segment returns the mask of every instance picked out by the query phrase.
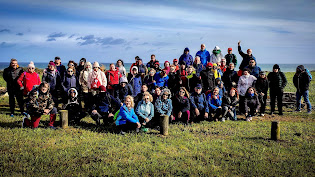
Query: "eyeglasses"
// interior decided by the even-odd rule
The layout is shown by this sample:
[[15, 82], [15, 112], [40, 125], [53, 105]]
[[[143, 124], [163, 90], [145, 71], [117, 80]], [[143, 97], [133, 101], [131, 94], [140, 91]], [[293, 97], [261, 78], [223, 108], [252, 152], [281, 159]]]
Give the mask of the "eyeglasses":
[[183, 91], [179, 91], [179, 93], [186, 93]]
[[69, 64], [69, 66], [74, 66], [74, 64]]
[[30, 69], [36, 69], [32, 67], [29, 67], [31, 68], [27, 68]]
[[74, 71], [69, 71], [67, 72], [72, 73]]
[[253, 62], [248, 62], [251, 63], [255, 63]]
[[151, 98], [147, 97], [149, 98], [145, 98], [145, 100], [149, 100]]

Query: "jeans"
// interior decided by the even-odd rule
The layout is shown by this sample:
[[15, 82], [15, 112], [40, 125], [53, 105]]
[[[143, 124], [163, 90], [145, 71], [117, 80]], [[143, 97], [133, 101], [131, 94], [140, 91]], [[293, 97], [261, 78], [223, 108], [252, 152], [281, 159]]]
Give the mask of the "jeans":
[[301, 93], [299, 92], [296, 92], [296, 98], [297, 110], [300, 110], [301, 108], [301, 98], [303, 95], [304, 99], [305, 104], [306, 102], [308, 112], [310, 112], [312, 107], [311, 108], [311, 104], [309, 98], [309, 91], [307, 90]]
[[237, 120], [236, 114], [236, 110], [235, 107], [232, 107], [230, 110], [232, 111], [229, 111], [229, 107], [228, 106], [224, 106], [223, 108], [223, 112], [222, 116], [225, 117], [232, 118], [230, 119], [234, 118], [232, 119]]

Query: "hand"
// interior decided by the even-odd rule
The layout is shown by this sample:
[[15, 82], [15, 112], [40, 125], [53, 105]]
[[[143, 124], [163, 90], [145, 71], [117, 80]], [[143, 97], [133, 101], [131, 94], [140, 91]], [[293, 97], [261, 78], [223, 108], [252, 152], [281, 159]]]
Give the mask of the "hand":
[[211, 96], [214, 98], [212, 99], [217, 99], [217, 96], [215, 95]]
[[154, 83], [157, 81], [153, 80], [153, 84]]
[[261, 95], [264, 96], [265, 94], [261, 92]]
[[249, 113], [245, 113], [245, 116], [249, 115], [247, 114]]
[[222, 108], [220, 105], [218, 108]]
[[93, 110], [92, 113], [93, 114], [97, 114], [98, 113], [97, 110]]
[[180, 79], [179, 84], [182, 84], [182, 80], [181, 81]]
[[24, 87], [20, 87], [20, 90], [24, 90]]
[[208, 113], [205, 113], [204, 117], [207, 118], [208, 118]]
[[174, 116], [172, 115], [170, 116], [171, 120], [174, 120]]
[[239, 39], [238, 44], [239, 47], [241, 42], [241, 41]]
[[200, 114], [199, 110], [196, 108], [195, 109], [196, 116], [199, 116]]
[[178, 118], [181, 118], [182, 114], [181, 110], [178, 114]]
[[49, 109], [44, 109], [44, 114], [47, 114], [51, 111]]
[[137, 123], [137, 128], [140, 128], [141, 126], [141, 125], [138, 121]]
[[121, 106], [123, 106], [123, 103], [121, 101]]
[[109, 113], [108, 117], [114, 117], [114, 114], [110, 113]]
[[258, 110], [256, 108], [256, 113], [258, 113]]
[[146, 121], [144, 122], [148, 122], [151, 121], [147, 118], [143, 119]]
[[231, 109], [234, 107], [230, 106], [230, 110]]

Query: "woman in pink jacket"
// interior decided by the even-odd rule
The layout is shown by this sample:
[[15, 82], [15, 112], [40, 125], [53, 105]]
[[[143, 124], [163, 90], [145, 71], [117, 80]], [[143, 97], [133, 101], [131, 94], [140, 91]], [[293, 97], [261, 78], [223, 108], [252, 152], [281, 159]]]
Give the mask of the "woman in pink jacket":
[[32, 90], [35, 85], [40, 85], [41, 82], [40, 79], [39, 75], [35, 72], [35, 66], [32, 60], [28, 66], [28, 70], [22, 74], [20, 76], [17, 81], [20, 87], [20, 90], [23, 90], [23, 95], [25, 96]]
[[94, 91], [98, 90], [101, 85], [105, 87], [107, 86], [107, 80], [105, 74], [100, 70], [100, 66], [98, 62], [94, 62], [93, 65], [93, 70], [90, 74], [89, 72], [88, 81], [88, 86], [90, 90], [91, 90], [94, 96], [96, 92]]

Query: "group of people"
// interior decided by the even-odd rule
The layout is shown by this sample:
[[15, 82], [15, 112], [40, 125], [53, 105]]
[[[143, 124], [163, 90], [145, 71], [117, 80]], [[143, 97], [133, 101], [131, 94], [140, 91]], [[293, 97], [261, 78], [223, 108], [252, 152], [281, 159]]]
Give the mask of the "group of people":
[[[206, 50], [205, 44], [201, 44], [201, 49], [196, 54], [194, 58], [189, 54], [189, 48], [185, 48], [181, 56], [171, 62], [165, 61], [163, 67], [152, 53], [150, 61], [145, 65], [139, 56], [134, 57], [136, 62], [132, 64], [128, 73], [125, 68], [123, 60], [119, 59], [116, 64], [112, 63], [107, 70], [97, 62], [91, 63], [82, 58], [78, 65], [70, 59], [66, 68], [61, 62], [60, 57], [55, 57], [55, 61], [50, 61], [47, 68], [43, 71], [42, 80], [35, 71], [35, 66], [33, 62], [29, 64], [26, 71], [19, 67], [16, 59], [11, 59], [10, 66], [4, 70], [3, 76], [7, 84], [11, 116], [14, 116], [15, 97], [19, 105], [21, 113], [26, 115], [23, 120], [23, 127], [37, 128], [41, 115], [50, 114], [49, 128], [55, 129], [55, 124], [57, 109], [67, 109], [69, 113], [69, 118], [72, 123], [77, 124], [88, 114], [95, 120], [97, 125], [108, 124], [114, 122], [122, 134], [128, 130], [145, 131], [149, 128], [158, 126], [160, 116], [168, 116], [171, 122], [180, 121], [188, 124], [205, 120], [223, 121], [228, 120], [237, 120], [237, 113], [246, 115], [246, 121], [251, 121], [254, 115], [264, 116], [268, 89], [270, 89], [270, 98], [271, 114], [275, 114], [275, 103], [277, 99], [278, 114], [283, 116], [282, 104], [283, 90], [287, 83], [286, 77], [278, 64], [274, 65], [272, 70], [268, 75], [257, 66], [257, 62], [250, 48], [243, 54], [239, 41], [238, 51], [242, 58], [238, 73], [235, 69], [238, 61], [236, 55], [232, 53], [233, 49], [229, 47], [225, 56], [217, 45], [211, 53]], [[311, 75], [303, 65], [298, 65], [293, 80], [294, 84], [297, 89], [297, 105], [296, 112], [301, 110], [301, 97], [303, 96], [310, 114], [311, 106], [308, 96], [309, 84], [311, 80]]]

